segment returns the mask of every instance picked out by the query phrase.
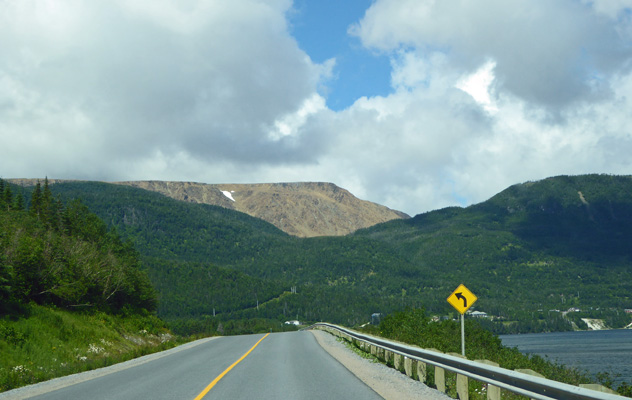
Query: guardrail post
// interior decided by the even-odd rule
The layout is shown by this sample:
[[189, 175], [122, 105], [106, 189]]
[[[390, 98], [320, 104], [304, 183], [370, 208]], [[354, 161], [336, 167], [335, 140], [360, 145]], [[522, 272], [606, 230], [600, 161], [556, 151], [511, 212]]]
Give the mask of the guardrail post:
[[386, 363], [386, 360], [385, 349], [381, 347], [378, 347], [377, 350], [377, 356], [378, 360], [382, 361], [382, 362]]
[[[463, 400], [468, 400], [469, 396], [468, 377], [457, 373], [456, 376], [456, 388], [458, 399]], [[457, 357], [467, 359], [462, 354], [456, 353], [447, 353], [450, 355]]]
[[393, 367], [394, 365], [394, 353], [388, 350], [385, 350], [384, 353], [385, 362], [387, 366]]
[[405, 357], [404, 360], [404, 367], [405, 373], [407, 376], [412, 378], [413, 376], [413, 360], [407, 357]]
[[426, 383], [427, 379], [427, 364], [423, 362], [419, 361], [417, 361], [417, 376], [418, 380], [422, 383]]
[[[444, 393], [446, 392], [445, 379], [445, 371], [443, 368], [435, 366], [434, 369], [434, 381], [436, 389]], [[428, 350], [439, 353], [444, 353], [436, 349], [428, 349]]]
[[403, 357], [401, 354], [395, 353], [394, 354], [394, 359], [393, 363], [394, 365], [394, 369], [401, 372], [403, 364]]
[[[500, 400], [501, 398], [501, 391], [499, 387], [492, 385], [488, 384], [486, 385], [487, 399], [490, 400]], [[492, 366], [499, 367], [499, 364], [488, 360], [474, 360], [477, 362], [488, 365]]]

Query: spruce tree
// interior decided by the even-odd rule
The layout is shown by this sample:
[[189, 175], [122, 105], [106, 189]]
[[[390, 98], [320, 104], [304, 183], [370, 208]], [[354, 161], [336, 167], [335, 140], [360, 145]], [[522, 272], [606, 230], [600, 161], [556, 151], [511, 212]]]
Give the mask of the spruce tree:
[[13, 200], [13, 194], [10, 186], [9, 185], [5, 185], [3, 196], [3, 209], [5, 208], [8, 210], [10, 210], [12, 206]]
[[39, 219], [42, 209], [42, 194], [41, 185], [38, 179], [38, 181], [35, 188], [32, 194], [30, 207], [29, 212], [33, 215], [37, 216]]
[[62, 218], [64, 211], [64, 205], [60, 197], [58, 195], [57, 199], [52, 199], [50, 205], [48, 209], [48, 218], [47, 222], [51, 228], [57, 231], [63, 231], [64, 227], [63, 226], [63, 218]]
[[14, 204], [13, 205], [13, 209], [17, 211], [22, 211], [25, 209], [24, 202], [24, 198], [22, 192], [20, 191], [15, 198]]
[[50, 227], [56, 230], [60, 230], [60, 214], [63, 208], [62, 203], [60, 199], [54, 199], [52, 192], [50, 189], [48, 178], [46, 176], [44, 183], [42, 194], [41, 209], [41, 217], [44, 222]]
[[52, 194], [50, 190], [48, 179], [49, 178], [45, 177], [43, 190], [42, 192], [41, 213], [43, 218], [48, 222], [52, 219], [51, 212], [53, 199]]

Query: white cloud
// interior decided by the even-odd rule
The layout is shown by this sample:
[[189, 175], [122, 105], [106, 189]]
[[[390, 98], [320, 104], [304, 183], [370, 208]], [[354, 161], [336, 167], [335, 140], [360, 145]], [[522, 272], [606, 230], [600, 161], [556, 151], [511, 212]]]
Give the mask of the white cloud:
[[498, 109], [492, 100], [490, 93], [490, 86], [495, 78], [493, 70], [495, 69], [496, 63], [492, 61], [488, 61], [475, 72], [462, 78], [456, 83], [456, 87], [466, 92], [487, 111], [493, 113], [498, 111]]
[[305, 125], [309, 117], [321, 111], [326, 109], [326, 103], [324, 98], [318, 94], [315, 94], [305, 100], [297, 111], [285, 115], [278, 119], [274, 123], [274, 129], [269, 133], [269, 137], [274, 140], [277, 141], [285, 137], [293, 136], [297, 135], [299, 130]]
[[362, 97], [346, 110], [335, 112], [326, 107], [327, 85], [336, 85], [336, 59], [315, 65], [288, 33], [286, 17], [291, 1], [237, 0], [229, 4], [210, 0], [85, 2], [77, 0], [7, 0], [0, 4], [0, 174], [4, 177], [42, 177], [114, 180], [156, 179], [227, 183], [298, 181], [332, 181], [360, 197], [414, 214], [440, 207], [482, 201], [513, 183], [556, 175], [595, 172], [630, 174], [632, 163], [631, 99], [630, 14], [629, 1], [556, 1], [377, 0], [350, 30], [368, 49], [390, 56], [392, 92], [386, 96]]
[[[79, 112], [87, 122], [82, 132], [92, 138], [91, 144], [103, 143], [104, 163], [113, 157], [121, 161], [152, 155], [157, 148], [165, 154], [186, 150], [192, 157], [255, 158], [261, 162], [276, 162], [284, 152], [302, 151], [300, 138], [284, 149], [278, 142], [274, 147], [267, 137], [266, 126], [272, 126], [279, 117], [296, 111], [296, 106], [314, 97], [322, 78], [326, 78], [327, 69], [312, 63], [287, 33], [284, 13], [291, 4], [287, 1], [268, 1], [242, 0], [227, 5], [213, 1], [191, 1], [186, 3], [166, 1], [125, 1], [105, 3], [89, 3], [68, 0], [52, 2], [7, 1], [2, 4], [0, 36], [12, 39], [3, 43], [0, 60], [0, 80], [12, 90], [3, 94], [3, 123], [13, 125], [13, 135], [17, 126], [46, 126], [45, 141], [57, 142], [57, 135], [67, 135], [69, 126]], [[78, 154], [94, 151], [77, 142], [75, 149]], [[61, 166], [54, 169], [60, 174], [69, 174]], [[109, 170], [110, 174], [119, 174], [123, 171]], [[252, 144], [259, 144], [255, 152]]]
[[[368, 183], [374, 177], [387, 183], [386, 188], [371, 196], [414, 214], [412, 199], [423, 209], [446, 205], [482, 201], [511, 184], [561, 174], [600, 172], [628, 174], [631, 162], [614, 149], [630, 149], [631, 136], [624, 126], [632, 122], [624, 110], [630, 106], [625, 88], [632, 80], [629, 71], [630, 56], [624, 33], [629, 27], [629, 19], [608, 20], [599, 10], [573, 2], [513, 2], [487, 1], [474, 3], [463, 1], [403, 1], [377, 0], [351, 31], [368, 47], [392, 55], [394, 93], [390, 96], [359, 100], [352, 108], [376, 111], [361, 117], [365, 126], [373, 128], [376, 146], [364, 142], [366, 158], [373, 156], [376, 161], [360, 180]], [[456, 86], [470, 95], [459, 96], [451, 90]], [[411, 195], [392, 199], [393, 192]], [[354, 128], [368, 138], [366, 130]]]
[[596, 15], [590, 7], [571, 0], [557, 2], [522, 0], [509, 2], [498, 0], [486, 0], [474, 2], [463, 0], [379, 0], [372, 4], [364, 17], [352, 30], [366, 46], [388, 52], [411, 47], [423, 52], [443, 51], [455, 68], [470, 71], [492, 58], [496, 63], [495, 75], [504, 89], [529, 102], [559, 109], [572, 103], [603, 95], [606, 89], [589, 84], [595, 73], [612, 74], [623, 69], [630, 54], [628, 40], [618, 28], [627, 21], [616, 21]]

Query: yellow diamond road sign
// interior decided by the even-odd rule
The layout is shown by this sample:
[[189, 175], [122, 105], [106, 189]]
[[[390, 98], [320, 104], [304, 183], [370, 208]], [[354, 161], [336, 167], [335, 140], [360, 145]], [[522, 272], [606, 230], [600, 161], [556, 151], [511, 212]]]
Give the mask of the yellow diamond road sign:
[[474, 303], [478, 298], [471, 292], [462, 284], [446, 299], [460, 314], [464, 314]]

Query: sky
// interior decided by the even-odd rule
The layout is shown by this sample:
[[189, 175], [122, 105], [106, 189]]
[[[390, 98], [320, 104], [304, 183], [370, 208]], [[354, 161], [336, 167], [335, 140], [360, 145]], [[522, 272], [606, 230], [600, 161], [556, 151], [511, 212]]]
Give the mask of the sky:
[[0, 177], [99, 180], [103, 181], [148, 180], [192, 181], [216, 184], [313, 181], [332, 182], [359, 197], [413, 215], [450, 206], [468, 206], [485, 200], [513, 184], [555, 176], [594, 173], [631, 175], [632, 167], [632, 0], [292, 0], [107, 0], [0, 0]]

